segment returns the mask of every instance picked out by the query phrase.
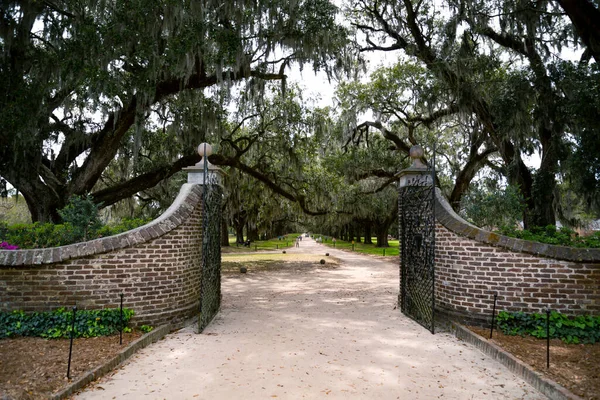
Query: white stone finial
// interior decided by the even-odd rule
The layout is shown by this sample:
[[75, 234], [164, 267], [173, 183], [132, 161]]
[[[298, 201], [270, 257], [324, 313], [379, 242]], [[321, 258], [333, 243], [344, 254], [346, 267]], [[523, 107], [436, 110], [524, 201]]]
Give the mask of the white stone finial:
[[432, 172], [428, 168], [421, 160], [424, 155], [423, 147], [415, 145], [410, 148], [409, 153], [412, 160], [412, 164], [410, 167], [403, 170], [399, 173], [399, 187], [401, 188], [409, 186], [429, 186], [433, 184]]
[[212, 147], [210, 144], [206, 143], [202, 143], [197, 147], [198, 154], [202, 157], [200, 161], [195, 165], [199, 166], [203, 166], [204, 164], [204, 157], [207, 157], [206, 160], [207, 166], [212, 166], [208, 160], [208, 158], [213, 152], [212, 151]]
[[[221, 185], [221, 170], [208, 161], [208, 157], [213, 154], [213, 149], [211, 145], [207, 143], [201, 143], [197, 149], [199, 155], [201, 156], [201, 160], [193, 166], [185, 168], [183, 169], [188, 172], [188, 183], [205, 184], [213, 185], [214, 184]], [[206, 159], [206, 170], [204, 163]]]
[[212, 147], [210, 144], [206, 143], [201, 143], [198, 147], [197, 152], [198, 150], [198, 154], [202, 157], [207, 156], [208, 158], [211, 154], [212, 156]]
[[421, 160], [424, 154], [423, 148], [419, 145], [415, 145], [410, 148], [409, 155], [412, 159], [412, 163], [411, 168], [426, 168], [426, 165], [423, 164]]

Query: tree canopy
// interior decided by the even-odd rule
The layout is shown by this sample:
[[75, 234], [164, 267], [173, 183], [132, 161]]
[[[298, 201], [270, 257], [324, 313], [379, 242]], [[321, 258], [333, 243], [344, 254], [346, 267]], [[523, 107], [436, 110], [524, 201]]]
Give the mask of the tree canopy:
[[[600, 212], [600, 135], [597, 117], [600, 111], [600, 52], [599, 5], [596, 1], [468, 0], [347, 0], [340, 9], [329, 0], [247, 0], [194, 2], [98, 0], [2, 1], [0, 26], [0, 194], [7, 194], [7, 181], [23, 195], [34, 221], [57, 221], [70, 196], [91, 194], [98, 204], [116, 210], [131, 207], [150, 217], [168, 205], [183, 177], [177, 172], [200, 159], [193, 149], [204, 140], [217, 146], [210, 160], [227, 171], [227, 222], [256, 236], [260, 231], [279, 232], [286, 222], [322, 227], [323, 233], [370, 236], [373, 230], [383, 246], [395, 219], [397, 195], [393, 185], [412, 145], [423, 145], [428, 162], [435, 154], [439, 183], [457, 211], [467, 199], [485, 198], [486, 182], [503, 182], [522, 197], [524, 226], [547, 225], [559, 220], [573, 225]], [[324, 72], [337, 86], [334, 107], [316, 107], [287, 75], [293, 65]], [[388, 54], [393, 61], [361, 73], [365, 54]], [[537, 155], [541, 164], [533, 168], [526, 160]]]
[[[0, 175], [20, 191], [26, 200], [34, 220], [57, 220], [56, 210], [62, 208], [71, 195], [93, 192], [103, 172], [132, 135], [136, 150], [141, 147], [143, 137], [140, 133], [159, 110], [171, 118], [184, 120], [183, 134], [176, 128], [171, 131], [172, 140], [182, 140], [183, 145], [208, 139], [207, 131], [215, 127], [220, 116], [187, 91], [213, 89], [213, 101], [237, 82], [244, 82], [246, 93], [259, 93], [266, 80], [284, 80], [286, 67], [294, 63], [308, 64], [313, 68], [331, 72], [344, 66], [346, 31], [335, 22], [336, 7], [326, 0], [309, 0], [290, 2], [244, 0], [223, 2], [208, 0], [200, 2], [66, 0], [58, 2], [40, 1], [3, 1], [0, 25]], [[109, 204], [156, 184], [170, 174], [197, 159], [188, 146], [178, 158], [125, 182], [118, 182], [115, 191], [105, 187], [96, 197]]]
[[[451, 1], [445, 2], [404, 0], [400, 1], [353, 1], [349, 9], [355, 28], [365, 36], [365, 43], [362, 50], [366, 52], [397, 52], [401, 70], [410, 62], [426, 70], [432, 83], [426, 95], [414, 90], [410, 114], [403, 110], [400, 118], [404, 136], [410, 138], [415, 115], [422, 114], [420, 104], [426, 105], [430, 115], [443, 124], [453, 120], [469, 133], [471, 149], [463, 159], [464, 167], [458, 171], [453, 201], [455, 205], [477, 171], [486, 164], [490, 156], [497, 155], [502, 161], [501, 169], [510, 184], [519, 188], [526, 203], [524, 221], [526, 226], [554, 224], [558, 199], [557, 194], [557, 175], [566, 168], [573, 153], [568, 150], [583, 134], [580, 123], [588, 110], [564, 107], [580, 95], [569, 89], [576, 70], [582, 80], [592, 83], [597, 80], [597, 64], [588, 64], [588, 51], [593, 54], [593, 39], [583, 39], [558, 4], [550, 1]], [[569, 61], [562, 58], [561, 51], [578, 51], [580, 43], [588, 47], [580, 61]], [[542, 164], [535, 170], [526, 165], [524, 159], [537, 150]], [[375, 109], [384, 107], [390, 108], [389, 100], [385, 104], [375, 100]], [[588, 21], [587, 28], [592, 31], [596, 24]], [[388, 71], [386, 75], [389, 80], [395, 71]], [[590, 105], [597, 112], [597, 102]], [[590, 4], [596, 13], [599, 7]], [[587, 124], [588, 129], [598, 129]]]

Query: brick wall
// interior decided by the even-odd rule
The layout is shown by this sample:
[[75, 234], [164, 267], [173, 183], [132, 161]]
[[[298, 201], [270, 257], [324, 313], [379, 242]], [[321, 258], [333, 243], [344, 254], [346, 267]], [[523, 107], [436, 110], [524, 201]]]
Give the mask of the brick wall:
[[185, 184], [171, 207], [159, 218], [142, 227], [114, 236], [57, 248], [14, 251], [0, 251], [0, 310], [41, 311], [76, 305], [84, 309], [94, 309], [119, 306], [119, 293], [124, 293], [124, 307], [131, 308], [137, 313], [131, 323], [135, 325], [147, 324], [155, 326], [167, 322], [176, 324], [197, 314], [199, 303], [202, 241], [201, 222], [201, 185]]
[[442, 196], [438, 192], [436, 206], [436, 218], [438, 222], [436, 232], [436, 306], [443, 313], [465, 322], [482, 322], [491, 316], [494, 293], [498, 294], [497, 310], [533, 312], [543, 312], [547, 307], [570, 315], [589, 314], [600, 315], [600, 249], [577, 249], [550, 245], [510, 238], [485, 231], [470, 224], [455, 214]]

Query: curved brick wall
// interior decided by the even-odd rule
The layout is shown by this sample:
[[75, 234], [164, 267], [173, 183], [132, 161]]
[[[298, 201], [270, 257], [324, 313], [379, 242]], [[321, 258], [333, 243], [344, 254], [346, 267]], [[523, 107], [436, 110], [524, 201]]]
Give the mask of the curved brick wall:
[[580, 249], [537, 243], [508, 237], [488, 232], [469, 223], [455, 213], [437, 188], [436, 217], [438, 222], [436, 233], [436, 306], [442, 313], [464, 322], [479, 323], [488, 320], [492, 310], [494, 293], [498, 294], [497, 311], [543, 312], [547, 307], [570, 315], [589, 314], [600, 315], [600, 249]]
[[199, 294], [201, 271], [201, 203], [202, 188], [196, 184], [185, 184], [171, 207], [157, 219], [139, 228], [113, 236], [56, 248], [9, 251], [0, 251], [0, 310], [46, 311], [61, 307], [77, 306], [84, 309], [94, 309], [119, 306], [119, 293], [124, 293], [124, 307], [131, 308], [137, 313], [132, 321], [133, 325], [147, 324], [156, 326], [167, 322], [176, 324], [197, 314], [199, 306]]

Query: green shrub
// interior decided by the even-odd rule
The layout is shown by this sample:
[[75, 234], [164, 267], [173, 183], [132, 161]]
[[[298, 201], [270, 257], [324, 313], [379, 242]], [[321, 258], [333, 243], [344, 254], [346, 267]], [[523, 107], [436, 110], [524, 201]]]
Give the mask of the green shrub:
[[584, 248], [600, 248], [600, 232], [596, 232], [592, 235], [584, 237], [580, 237], [576, 232], [571, 229], [564, 227], [558, 229], [553, 225], [549, 225], [545, 227], [534, 227], [528, 230], [519, 230], [509, 227], [502, 227], [498, 232], [503, 235], [516, 238], [544, 243], [564, 246]]
[[[27, 313], [22, 311], [0, 312], [0, 338], [19, 336], [29, 336], [49, 338], [66, 338], [70, 336], [73, 312], [64, 308], [60, 308], [50, 312], [37, 312]], [[120, 310], [115, 308], [96, 310], [80, 310], [76, 312], [74, 337], [87, 337], [106, 336], [118, 332], [120, 327]], [[123, 323], [125, 327], [134, 314], [132, 309], [123, 309]]]
[[94, 202], [91, 196], [72, 196], [66, 206], [58, 212], [64, 223], [69, 224], [73, 228], [67, 231], [71, 236], [71, 242], [84, 241], [96, 237], [97, 230], [101, 228], [102, 224], [99, 217], [99, 205]]
[[[549, 321], [549, 328], [550, 338], [559, 338], [566, 343], [595, 343], [600, 341], [600, 316], [584, 316], [570, 317], [555, 311], [551, 311]], [[540, 313], [507, 312], [502, 311], [497, 315], [498, 327], [505, 335], [529, 335], [538, 338], [546, 338], [546, 313]]]
[[[71, 223], [57, 224], [37, 222], [33, 224], [23, 224], [7, 225], [0, 222], [0, 242], [4, 241], [12, 245], [16, 245], [23, 249], [32, 248], [43, 248], [61, 246], [75, 243], [83, 239], [81, 232], [81, 228], [74, 227]], [[87, 231], [88, 240], [114, 235], [136, 228], [149, 222], [149, 220], [141, 219], [126, 219], [115, 225], [107, 225], [93, 231], [93, 236], [91, 231]]]
[[502, 189], [479, 187], [475, 185], [463, 198], [461, 202], [461, 214], [468, 220], [476, 225], [485, 229], [493, 229], [503, 226], [514, 226], [522, 218], [524, 207], [524, 202], [521, 194], [518, 188], [510, 185]]

